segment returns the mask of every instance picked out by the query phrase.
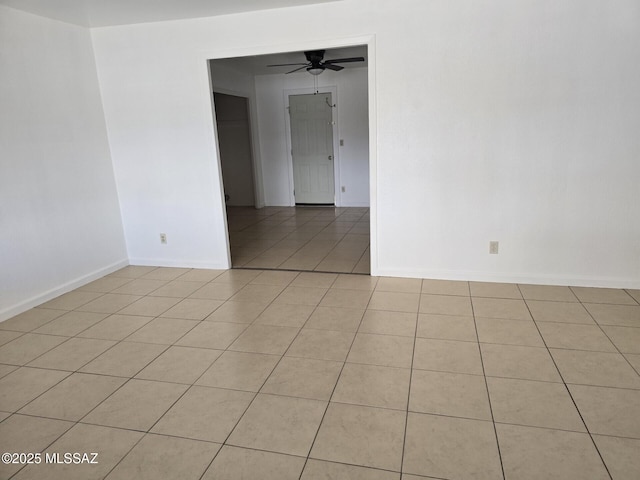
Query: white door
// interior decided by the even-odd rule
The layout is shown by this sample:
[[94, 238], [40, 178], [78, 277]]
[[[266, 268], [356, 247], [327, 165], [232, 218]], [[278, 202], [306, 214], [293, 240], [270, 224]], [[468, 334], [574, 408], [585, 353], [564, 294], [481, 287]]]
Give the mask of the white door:
[[331, 97], [330, 92], [312, 95], [289, 95], [289, 104], [293, 165], [294, 189], [295, 204], [335, 204], [335, 198], [333, 148], [333, 135]]

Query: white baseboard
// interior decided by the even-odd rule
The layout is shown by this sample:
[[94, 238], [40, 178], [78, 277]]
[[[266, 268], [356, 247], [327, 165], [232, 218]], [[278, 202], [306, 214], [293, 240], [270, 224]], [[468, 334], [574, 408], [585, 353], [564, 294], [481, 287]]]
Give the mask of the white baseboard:
[[201, 262], [189, 260], [170, 260], [164, 259], [144, 258], [139, 257], [135, 258], [129, 258], [129, 265], [145, 266], [168, 267], [191, 268], [226, 270], [231, 268], [231, 266], [227, 264], [206, 262]]
[[640, 289], [640, 279], [609, 277], [599, 277], [563, 275], [513, 274], [490, 272], [468, 271], [434, 270], [402, 270], [379, 268], [372, 272], [372, 276], [382, 276], [447, 280], [470, 281], [493, 282], [527, 284], [588, 287]]
[[13, 317], [43, 303], [82, 286], [129, 265], [128, 259], [124, 259], [107, 266], [50, 289], [37, 295], [31, 297], [16, 304], [0, 310], [0, 322]]

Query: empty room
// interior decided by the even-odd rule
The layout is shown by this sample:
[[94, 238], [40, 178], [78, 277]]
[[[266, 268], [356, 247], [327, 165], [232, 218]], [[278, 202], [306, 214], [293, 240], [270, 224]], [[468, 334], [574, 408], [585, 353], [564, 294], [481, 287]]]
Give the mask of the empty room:
[[0, 0], [0, 479], [361, 480], [480, 479], [637, 480], [640, 476], [640, 9], [638, 0], [112, 0]]

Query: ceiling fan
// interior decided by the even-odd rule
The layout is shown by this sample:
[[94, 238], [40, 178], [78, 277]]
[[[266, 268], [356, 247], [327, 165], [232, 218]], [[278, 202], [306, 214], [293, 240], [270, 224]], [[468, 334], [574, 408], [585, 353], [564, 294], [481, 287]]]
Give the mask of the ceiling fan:
[[324, 58], [325, 50], [316, 50], [312, 51], [305, 51], [304, 53], [308, 63], [298, 63], [280, 64], [266, 65], [269, 67], [296, 66], [300, 66], [286, 73], [288, 74], [296, 72], [305, 68], [311, 75], [319, 75], [326, 69], [337, 71], [344, 69], [344, 67], [336, 64], [341, 63], [362, 62], [366, 60], [362, 57], [355, 57], [327, 60], [323, 60]]

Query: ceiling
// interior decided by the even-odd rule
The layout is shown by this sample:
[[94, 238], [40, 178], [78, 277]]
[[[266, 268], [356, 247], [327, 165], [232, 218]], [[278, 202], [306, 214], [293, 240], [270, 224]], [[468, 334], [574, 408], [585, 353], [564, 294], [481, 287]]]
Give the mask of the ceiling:
[[86, 27], [97, 27], [207, 17], [262, 10], [332, 2], [342, 0], [0, 0], [0, 5], [4, 5], [38, 15]]
[[[296, 63], [307, 63], [303, 50], [297, 52], [288, 52], [275, 54], [232, 58], [212, 60], [216, 64], [233, 68], [239, 71], [253, 75], [278, 74], [284, 74], [296, 68], [296, 66], [286, 67], [266, 67], [271, 64]], [[340, 65], [346, 68], [367, 67], [367, 46], [353, 46], [340, 48], [326, 49], [324, 60], [354, 57], [365, 57], [365, 62], [344, 63]]]

